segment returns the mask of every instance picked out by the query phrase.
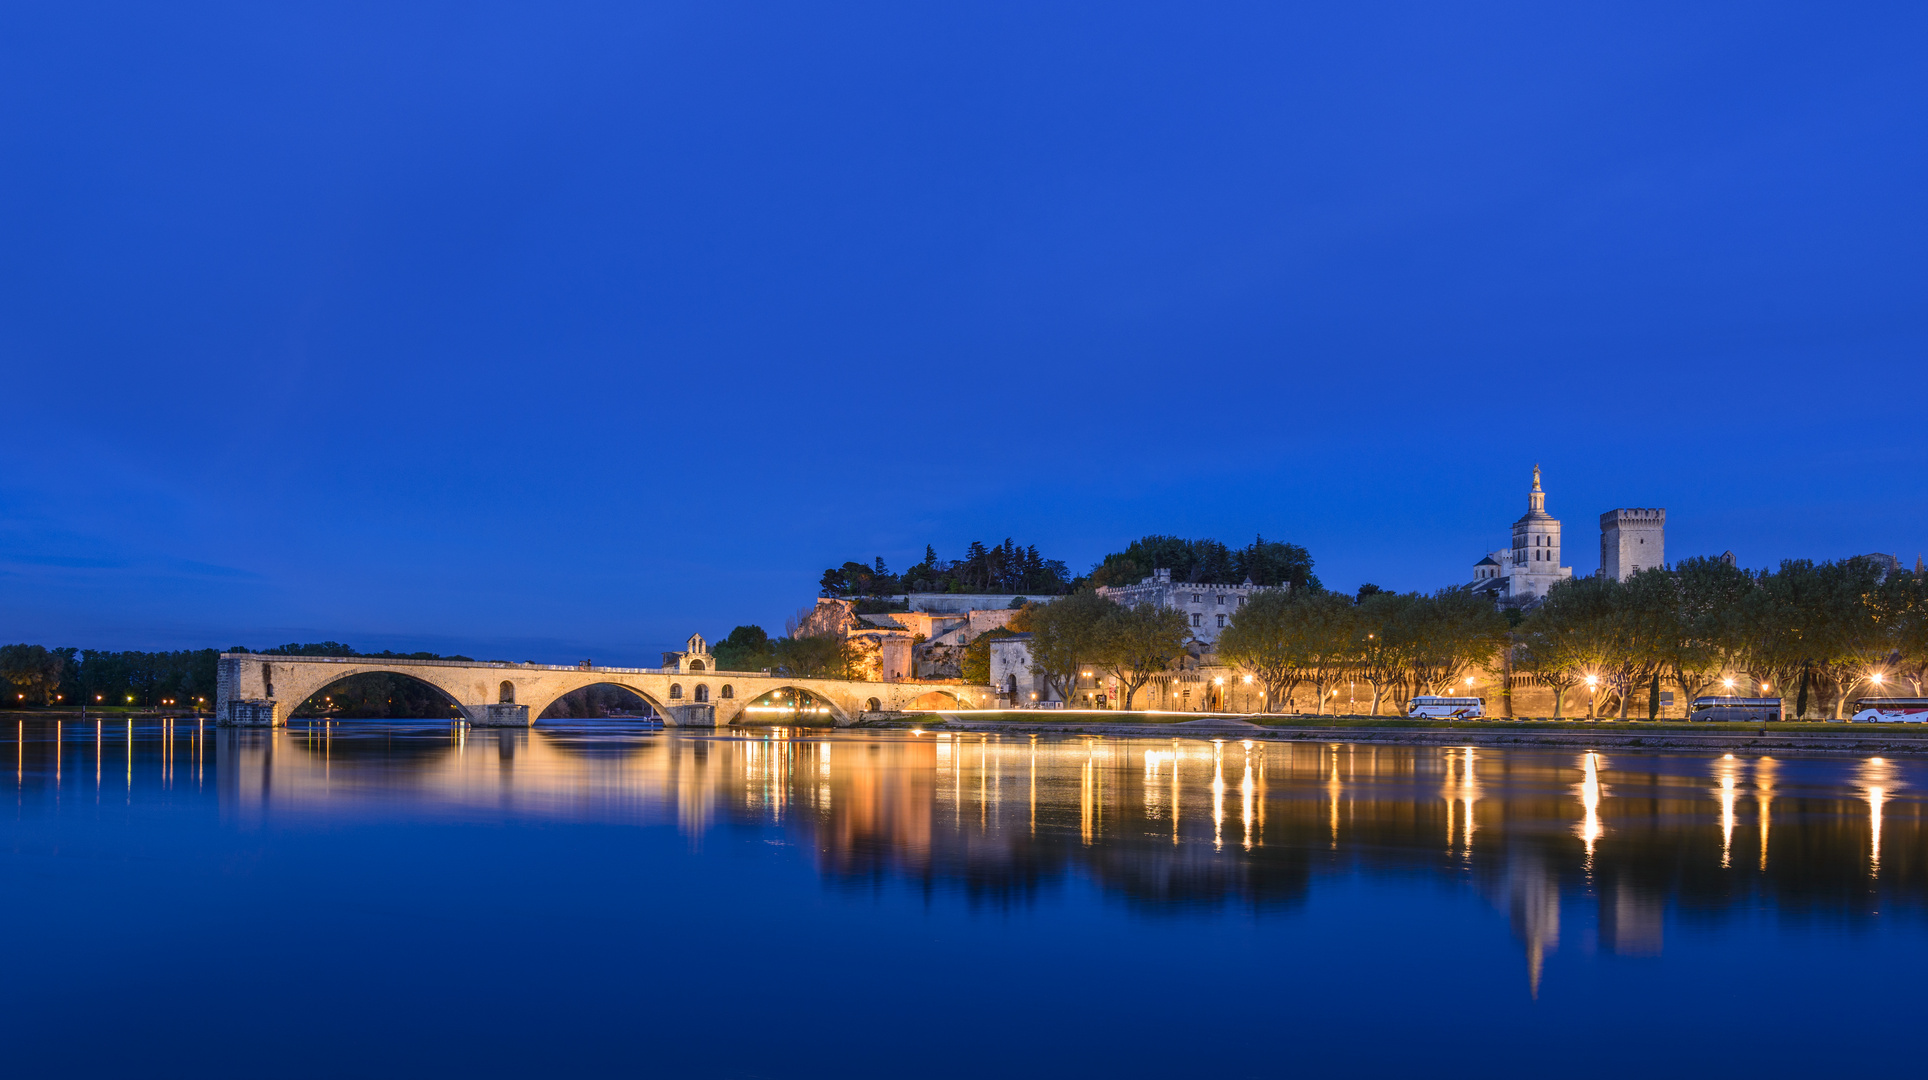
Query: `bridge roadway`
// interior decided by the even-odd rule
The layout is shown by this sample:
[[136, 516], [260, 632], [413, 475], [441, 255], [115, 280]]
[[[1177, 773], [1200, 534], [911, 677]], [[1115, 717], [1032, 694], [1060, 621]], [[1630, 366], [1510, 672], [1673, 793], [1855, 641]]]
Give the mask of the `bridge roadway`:
[[[987, 706], [993, 703], [991, 687], [909, 681], [875, 682], [790, 677], [771, 673], [716, 671], [708, 653], [682, 655], [676, 666], [657, 669], [547, 665], [512, 663], [223, 653], [220, 657], [216, 707], [218, 724], [267, 727], [285, 724], [293, 710], [334, 683], [354, 675], [377, 672], [405, 675], [441, 691], [473, 726], [526, 726], [561, 696], [596, 684], [620, 687], [640, 696], [671, 726], [714, 727], [758, 718], [780, 723], [799, 691], [806, 691], [826, 711], [812, 719], [847, 726], [867, 712]], [[769, 711], [764, 715], [744, 712], [750, 708]]]

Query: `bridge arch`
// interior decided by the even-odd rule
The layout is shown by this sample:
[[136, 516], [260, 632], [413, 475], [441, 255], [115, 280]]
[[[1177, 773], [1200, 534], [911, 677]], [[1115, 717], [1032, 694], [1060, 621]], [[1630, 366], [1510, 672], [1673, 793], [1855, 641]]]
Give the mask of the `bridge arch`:
[[783, 685], [768, 690], [743, 704], [729, 723], [745, 725], [846, 726], [853, 722], [847, 710], [828, 695], [803, 687]]
[[[659, 718], [666, 718], [671, 715], [662, 701], [632, 680], [605, 676], [589, 676], [578, 679], [571, 679], [548, 692], [529, 700], [529, 719], [532, 723], [546, 716], [557, 702], [568, 695], [581, 690], [597, 687], [609, 687], [622, 691], [638, 700]], [[561, 717], [547, 717], [551, 719], [565, 719]]]
[[[438, 699], [448, 709], [439, 716], [427, 717], [417, 715], [417, 710], [409, 710], [400, 715], [395, 713], [394, 686], [384, 688], [388, 697], [381, 703], [382, 713], [374, 714], [373, 707], [363, 708], [355, 704], [339, 703], [339, 707], [353, 711], [336, 714], [345, 719], [458, 719], [464, 715], [460, 700], [452, 689], [413, 673], [371, 665], [347, 670], [330, 670], [325, 673], [328, 677], [287, 706], [284, 715], [289, 719], [302, 719], [294, 714], [305, 707], [313, 707], [326, 717], [336, 709], [330, 691], [338, 690], [343, 684], [358, 680], [366, 688], [369, 676], [381, 676], [388, 680], [398, 680], [407, 685], [426, 689], [430, 700]], [[291, 677], [284, 677], [282, 684], [290, 694], [306, 689]]]
[[958, 696], [947, 690], [932, 690], [914, 698], [905, 705], [906, 710], [925, 710], [954, 709], [963, 707]]

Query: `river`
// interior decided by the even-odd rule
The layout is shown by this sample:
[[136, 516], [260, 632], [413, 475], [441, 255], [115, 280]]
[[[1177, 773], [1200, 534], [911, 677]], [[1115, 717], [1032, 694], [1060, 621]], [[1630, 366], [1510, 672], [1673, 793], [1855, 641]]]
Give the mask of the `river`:
[[691, 736], [612, 720], [493, 731], [443, 723], [319, 722], [273, 731], [112, 720], [10, 724], [0, 733], [16, 790], [0, 892], [6, 963], [0, 1026], [12, 1075], [215, 1076], [1444, 1076], [1795, 1076], [1912, 1071], [1928, 938], [1922, 759], [1388, 747], [1228, 741], [781, 731]]

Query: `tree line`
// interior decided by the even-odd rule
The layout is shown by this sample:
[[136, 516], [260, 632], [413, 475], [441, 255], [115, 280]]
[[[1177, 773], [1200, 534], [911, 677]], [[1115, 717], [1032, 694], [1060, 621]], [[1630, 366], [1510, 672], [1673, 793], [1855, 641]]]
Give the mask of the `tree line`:
[[1525, 616], [1509, 615], [1464, 590], [1398, 594], [1364, 586], [1355, 599], [1323, 591], [1260, 591], [1235, 611], [1216, 648], [1222, 662], [1244, 669], [1265, 686], [1270, 709], [1303, 685], [1315, 690], [1320, 713], [1343, 681], [1370, 686], [1374, 716], [1384, 703], [1422, 694], [1472, 693], [1471, 673], [1486, 671], [1506, 686], [1513, 671], [1534, 675], [1552, 691], [1555, 717], [1565, 716], [1574, 693], [1584, 692], [1589, 716], [1658, 716], [1663, 686], [1674, 688], [1683, 704], [1704, 695], [1775, 696], [1791, 702], [1790, 717], [1841, 719], [1856, 697], [1920, 696], [1928, 685], [1928, 574], [1888, 570], [1864, 557], [1831, 562], [1789, 559], [1773, 570], [1749, 571], [1719, 558], [1700, 557], [1630, 575], [1625, 582], [1597, 575], [1560, 582]]
[[[18, 644], [0, 647], [0, 676], [11, 689], [10, 696], [16, 706], [61, 706], [164, 707], [212, 709], [216, 695], [220, 652], [256, 652], [245, 646], [231, 646], [227, 650], [115, 651]], [[327, 688], [326, 699], [305, 704], [297, 715], [333, 714], [372, 717], [441, 717], [449, 714], [448, 702], [438, 692], [404, 676], [370, 673], [350, 677]], [[319, 656], [364, 656], [376, 658], [469, 660], [468, 656], [394, 652], [362, 653], [345, 644], [331, 642], [293, 643], [259, 651], [266, 655]]]
[[[1123, 708], [1132, 708], [1136, 692], [1158, 674], [1169, 670], [1185, 655], [1191, 632], [1184, 612], [1147, 603], [1127, 607], [1087, 589], [1047, 604], [1027, 604], [1010, 623], [1012, 631], [1032, 634], [1030, 648], [1032, 667], [1065, 702], [1073, 700], [1076, 682], [1084, 671], [1098, 671], [1115, 678], [1124, 692]], [[967, 651], [966, 660], [976, 674], [976, 659]], [[988, 651], [982, 677], [988, 682]]]
[[820, 580], [820, 596], [845, 598], [880, 597], [912, 593], [1067, 595], [1082, 588], [1136, 584], [1157, 569], [1171, 569], [1174, 582], [1236, 585], [1248, 581], [1263, 587], [1318, 588], [1311, 557], [1303, 546], [1255, 537], [1252, 543], [1236, 549], [1215, 539], [1191, 539], [1153, 534], [1132, 541], [1123, 552], [1108, 553], [1087, 575], [1073, 577], [1062, 560], [1044, 558], [1035, 546], [1019, 546], [1009, 537], [998, 546], [972, 541], [961, 560], [940, 560], [933, 546], [927, 545], [924, 560], [899, 574], [890, 573], [881, 555], [868, 564], [853, 561], [825, 570]]
[[1304, 546], [1255, 538], [1251, 544], [1235, 549], [1216, 539], [1188, 539], [1154, 534], [1132, 541], [1124, 551], [1107, 554], [1081, 583], [1096, 587], [1135, 585], [1158, 569], [1171, 570], [1173, 582], [1238, 585], [1248, 581], [1261, 587], [1317, 590], [1321, 587], [1313, 569], [1313, 560]]
[[940, 560], [933, 546], [927, 545], [924, 560], [899, 574], [891, 573], [880, 555], [869, 565], [853, 561], [826, 570], [820, 580], [820, 594], [827, 597], [880, 597], [912, 592], [973, 594], [1018, 593], [1038, 595], [1059, 595], [1069, 591], [1075, 582], [1063, 561], [1044, 558], [1035, 546], [1019, 546], [1009, 537], [999, 546], [972, 541], [961, 560]]
[[1928, 574], [1892, 571], [1862, 557], [1837, 561], [1785, 560], [1776, 569], [1751, 571], [1718, 558], [1698, 557], [1664, 568], [1638, 571], [1623, 582], [1600, 577], [1574, 579], [1555, 585], [1515, 632], [1511, 660], [1517, 668], [1537, 675], [1554, 690], [1557, 711], [1576, 688], [1588, 688], [1591, 711], [1619, 717], [1657, 714], [1661, 685], [1671, 685], [1687, 700], [1704, 695], [1776, 696], [1792, 700], [1791, 717], [1842, 719], [1846, 706], [1858, 697], [1919, 696], [1928, 680]]
[[216, 689], [218, 650], [210, 649], [145, 652], [96, 650], [71, 647], [49, 648], [34, 644], [17, 644], [0, 647], [0, 674], [9, 688], [10, 704], [17, 706], [77, 706], [151, 707], [170, 702], [183, 707], [211, 707]]
[[1365, 683], [1371, 691], [1373, 716], [1387, 700], [1398, 702], [1417, 694], [1446, 692], [1459, 685], [1469, 671], [1486, 666], [1505, 645], [1509, 622], [1491, 602], [1456, 588], [1430, 594], [1384, 592], [1369, 586], [1355, 598], [1322, 590], [1263, 590], [1253, 594], [1233, 613], [1216, 646], [1222, 662], [1244, 669], [1265, 688], [1266, 712], [1277, 709], [1303, 685], [1316, 691], [1315, 711], [1323, 714], [1341, 682]]

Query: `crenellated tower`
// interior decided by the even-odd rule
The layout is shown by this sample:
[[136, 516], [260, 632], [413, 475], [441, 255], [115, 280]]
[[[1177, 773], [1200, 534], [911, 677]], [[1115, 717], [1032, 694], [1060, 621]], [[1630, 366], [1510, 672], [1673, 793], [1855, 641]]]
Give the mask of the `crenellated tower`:
[[1623, 582], [1637, 570], [1665, 567], [1664, 540], [1666, 513], [1664, 508], [1619, 508], [1601, 514], [1601, 574]]

